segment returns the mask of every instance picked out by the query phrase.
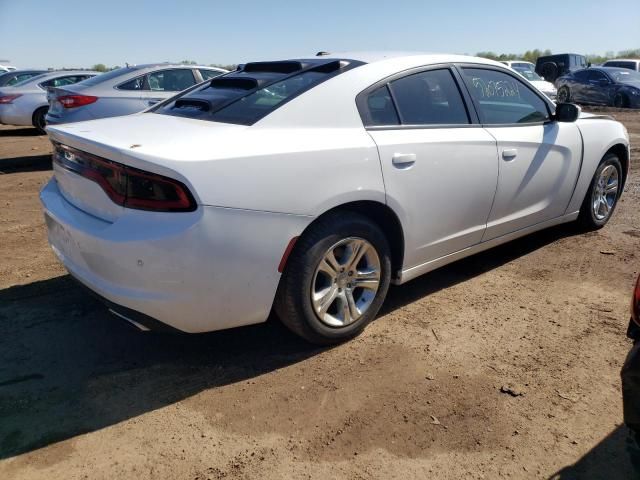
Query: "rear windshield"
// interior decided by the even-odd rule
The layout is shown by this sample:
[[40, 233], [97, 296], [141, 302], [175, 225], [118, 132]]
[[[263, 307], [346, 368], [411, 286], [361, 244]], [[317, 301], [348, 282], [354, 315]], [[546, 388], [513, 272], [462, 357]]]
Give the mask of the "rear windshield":
[[239, 70], [217, 77], [160, 105], [152, 111], [155, 113], [196, 119], [245, 125], [251, 125], [275, 110], [285, 103], [332, 77], [361, 64], [360, 62], [335, 60], [323, 61], [314, 60], [308, 61], [296, 61], [249, 63]]
[[82, 85], [89, 86], [93, 86], [99, 84], [103, 82], [119, 76], [136, 70], [135, 68], [129, 67], [122, 67], [93, 77], [84, 81]]

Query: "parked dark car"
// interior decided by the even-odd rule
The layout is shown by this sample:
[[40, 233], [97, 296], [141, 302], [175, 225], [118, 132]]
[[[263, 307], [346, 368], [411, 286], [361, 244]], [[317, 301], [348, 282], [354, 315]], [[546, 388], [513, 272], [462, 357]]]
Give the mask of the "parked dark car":
[[537, 59], [535, 69], [536, 73], [545, 79], [545, 80], [553, 83], [559, 77], [573, 71], [587, 67], [589, 65], [585, 56], [577, 54], [565, 53], [567, 54], [557, 54], [546, 56], [542, 56]]
[[15, 70], [0, 74], [0, 87], [8, 86], [12, 86], [25, 80], [29, 79], [33, 77], [48, 72], [45, 70]]
[[640, 108], [640, 73], [628, 69], [608, 67], [594, 67], [573, 72], [557, 79], [556, 84], [558, 90], [557, 95], [558, 103], [571, 102], [587, 104], [613, 106], [620, 108]]
[[626, 359], [621, 371], [623, 402], [623, 406], [624, 422], [629, 429], [635, 445], [632, 446], [631, 452], [635, 451], [635, 456], [639, 456], [640, 436], [640, 276], [639, 276], [632, 296], [631, 317], [626, 335], [634, 341], [633, 346]]

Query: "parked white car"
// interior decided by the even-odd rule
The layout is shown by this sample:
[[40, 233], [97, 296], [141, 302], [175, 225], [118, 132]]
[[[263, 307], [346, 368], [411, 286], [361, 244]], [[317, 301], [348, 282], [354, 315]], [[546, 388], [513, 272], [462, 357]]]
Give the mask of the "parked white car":
[[143, 329], [167, 328], [190, 332], [203, 332], [265, 321], [273, 307], [285, 325], [311, 342], [330, 344], [357, 336], [376, 315], [391, 283], [401, 284], [445, 264], [546, 227], [576, 220], [588, 228], [600, 228], [610, 219], [623, 188], [629, 168], [629, 139], [624, 126], [609, 117], [582, 114], [574, 104], [555, 105], [516, 73], [497, 62], [467, 56], [431, 55], [348, 54], [289, 61], [251, 63], [173, 98], [144, 113], [47, 128], [54, 147], [54, 176], [41, 192], [50, 244], [71, 275], [105, 299], [112, 311]]
[[123, 67], [103, 74], [82, 83], [50, 89], [48, 97], [50, 106], [46, 119], [47, 124], [69, 123], [130, 114], [139, 112], [201, 82], [215, 77], [228, 71], [219, 68], [193, 65], [188, 65], [161, 63], [163, 64], [149, 64]]
[[14, 85], [0, 88], [0, 123], [9, 125], [26, 126], [34, 126], [44, 133], [45, 118], [49, 105], [47, 98], [47, 88], [72, 84], [92, 77], [98, 74], [97, 72], [78, 70], [80, 71], [54, 71], [35, 76]]
[[640, 73], [640, 59], [615, 59], [607, 61], [602, 64], [603, 67], [613, 67], [630, 69]]
[[532, 62], [518, 61], [503, 61], [502, 63], [508, 66], [520, 74], [539, 90], [552, 100], [556, 101], [557, 94], [557, 90], [553, 83], [547, 81], [535, 72], [535, 66]]
[[4, 64], [0, 64], [0, 72], [8, 72], [16, 70], [16, 67]]

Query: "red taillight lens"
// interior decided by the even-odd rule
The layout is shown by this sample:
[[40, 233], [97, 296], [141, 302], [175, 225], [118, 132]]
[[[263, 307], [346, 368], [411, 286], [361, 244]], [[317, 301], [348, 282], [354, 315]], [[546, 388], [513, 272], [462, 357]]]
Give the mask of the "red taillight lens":
[[130, 167], [54, 142], [54, 149], [53, 160], [62, 167], [97, 183], [114, 203], [128, 208], [146, 210], [179, 212], [192, 211], [196, 209], [196, 203], [187, 187], [179, 181], [160, 175]]
[[640, 326], [640, 275], [637, 280], [632, 299], [631, 312], [632, 317], [635, 322]]
[[62, 104], [64, 108], [73, 108], [91, 104], [97, 101], [98, 97], [93, 96], [79, 95], [67, 95], [63, 96], [57, 97], [57, 101], [58, 101]]
[[14, 95], [9, 95], [1, 96], [0, 99], [0, 104], [10, 104], [16, 99], [22, 96], [21, 94], [12, 94]]

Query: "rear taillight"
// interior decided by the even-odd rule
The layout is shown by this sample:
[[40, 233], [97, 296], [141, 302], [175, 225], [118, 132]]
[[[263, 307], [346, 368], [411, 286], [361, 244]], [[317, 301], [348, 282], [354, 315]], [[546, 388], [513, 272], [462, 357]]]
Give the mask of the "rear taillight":
[[98, 97], [93, 96], [79, 95], [66, 95], [58, 97], [57, 96], [57, 100], [62, 104], [64, 108], [73, 108], [91, 104], [97, 101]]
[[196, 209], [195, 200], [186, 186], [177, 180], [131, 167], [115, 162], [54, 142], [53, 160], [62, 167], [97, 183], [114, 203], [128, 208], [146, 210], [180, 212], [192, 211]]
[[0, 104], [10, 104], [16, 99], [22, 96], [21, 94], [12, 94], [14, 95], [10, 95], [0, 96]]
[[631, 312], [632, 318], [636, 323], [636, 324], [640, 325], [640, 275], [636, 282], [636, 283], [632, 299]]

